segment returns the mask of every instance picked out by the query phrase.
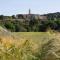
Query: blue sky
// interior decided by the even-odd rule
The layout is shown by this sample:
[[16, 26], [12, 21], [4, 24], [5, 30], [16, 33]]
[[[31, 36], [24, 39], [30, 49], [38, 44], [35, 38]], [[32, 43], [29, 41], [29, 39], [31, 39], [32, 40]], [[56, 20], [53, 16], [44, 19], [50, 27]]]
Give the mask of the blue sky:
[[29, 7], [31, 9], [31, 13], [34, 14], [42, 14], [56, 12], [60, 12], [60, 0], [0, 0], [0, 15], [3, 14], [3, 15], [7, 15], [20, 14], [24, 14], [28, 13]]

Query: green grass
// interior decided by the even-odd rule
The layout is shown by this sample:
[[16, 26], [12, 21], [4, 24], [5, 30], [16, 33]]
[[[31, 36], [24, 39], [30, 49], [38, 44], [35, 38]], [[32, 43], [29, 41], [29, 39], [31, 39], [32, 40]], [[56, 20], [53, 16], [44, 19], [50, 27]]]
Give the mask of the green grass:
[[46, 32], [18, 32], [16, 33], [12, 33], [15, 35], [19, 38], [26, 38], [24, 39], [35, 41], [39, 43], [42, 41], [44, 42], [51, 38], [51, 35], [49, 38], [49, 34]]

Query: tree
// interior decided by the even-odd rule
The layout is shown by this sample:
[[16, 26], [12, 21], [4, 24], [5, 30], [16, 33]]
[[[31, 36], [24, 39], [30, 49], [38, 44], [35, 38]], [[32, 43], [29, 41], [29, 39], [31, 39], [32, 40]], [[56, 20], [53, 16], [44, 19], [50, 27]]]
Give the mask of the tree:
[[15, 31], [15, 25], [13, 23], [9, 22], [4, 24], [6, 25], [5, 26], [8, 30]]
[[30, 19], [29, 26], [31, 29], [31, 31], [38, 31], [39, 24], [40, 24], [39, 20], [35, 19], [32, 19], [31, 21]]
[[12, 15], [12, 19], [16, 19], [15, 15]]
[[16, 32], [26, 32], [28, 30], [26, 29], [21, 25], [17, 24], [16, 24], [15, 25]]
[[0, 16], [0, 20], [3, 20], [3, 17], [5, 16], [1, 15]]

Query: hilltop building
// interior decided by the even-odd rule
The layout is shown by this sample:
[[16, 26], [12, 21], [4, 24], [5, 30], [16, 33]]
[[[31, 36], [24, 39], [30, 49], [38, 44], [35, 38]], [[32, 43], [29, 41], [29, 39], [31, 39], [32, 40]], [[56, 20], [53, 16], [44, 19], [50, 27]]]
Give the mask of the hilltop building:
[[36, 14], [32, 14], [30, 8], [28, 11], [28, 14], [18, 14], [15, 16], [19, 19], [28, 19], [28, 20], [33, 18], [43, 20], [47, 20], [47, 16]]

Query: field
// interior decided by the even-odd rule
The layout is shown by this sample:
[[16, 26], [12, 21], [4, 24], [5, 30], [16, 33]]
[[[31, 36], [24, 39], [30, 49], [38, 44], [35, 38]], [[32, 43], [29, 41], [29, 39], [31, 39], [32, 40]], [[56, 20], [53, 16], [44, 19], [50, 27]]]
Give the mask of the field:
[[56, 60], [60, 59], [59, 53], [60, 53], [59, 51], [60, 49], [59, 50], [60, 46], [59, 43], [60, 45], [59, 33], [47, 32], [17, 32], [19, 33], [14, 32], [10, 33], [5, 31], [6, 32], [0, 32], [0, 60]]

